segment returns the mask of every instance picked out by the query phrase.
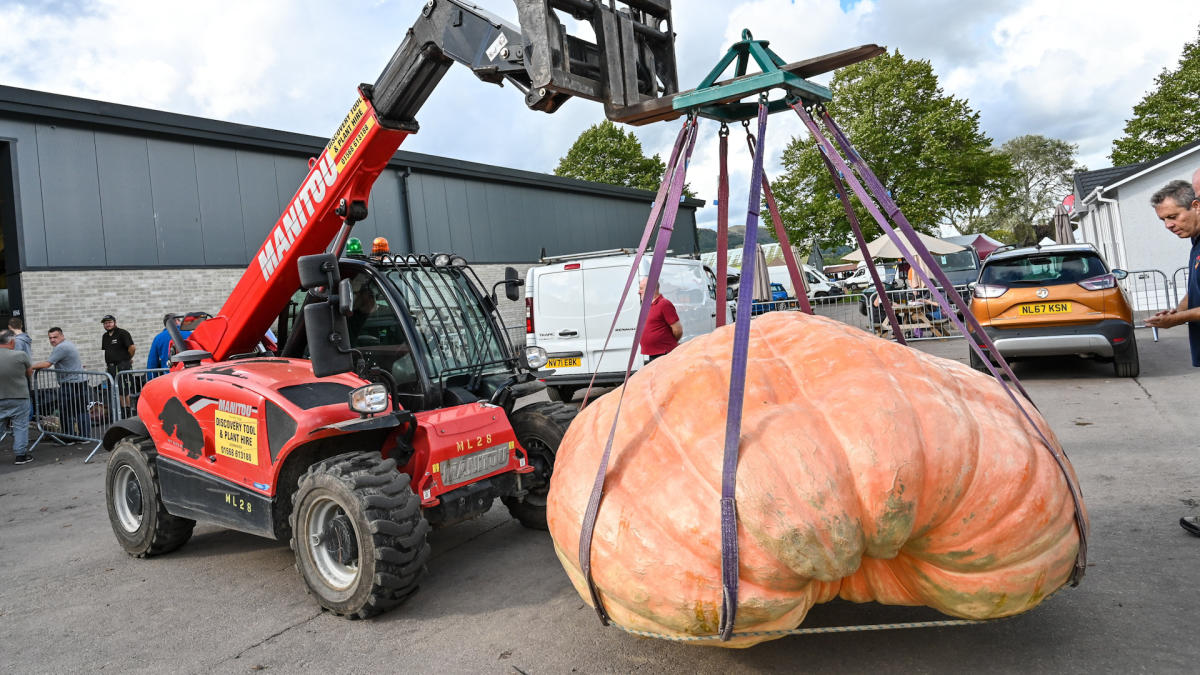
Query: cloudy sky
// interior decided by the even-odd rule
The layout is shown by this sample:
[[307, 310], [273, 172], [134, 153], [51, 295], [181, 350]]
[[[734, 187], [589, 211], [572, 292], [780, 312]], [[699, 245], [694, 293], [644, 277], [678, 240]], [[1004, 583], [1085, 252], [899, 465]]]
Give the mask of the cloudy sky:
[[[839, 0], [677, 0], [673, 3], [681, 87], [694, 87], [746, 27], [789, 62], [868, 42], [899, 49], [907, 58], [929, 59], [945, 91], [966, 99], [981, 116], [982, 128], [998, 144], [1025, 133], [1037, 133], [1078, 144], [1080, 161], [1092, 169], [1112, 166], [1107, 157], [1127, 118], [1163, 67], [1175, 68], [1185, 42], [1195, 39], [1200, 25], [1200, 2], [1193, 0]], [[259, 0], [184, 2], [169, 0], [0, 0], [0, 84], [34, 89], [327, 137], [353, 103], [358, 82], [373, 82], [416, 17], [424, 0]], [[465, 68], [454, 66], [418, 116], [422, 127], [401, 149], [548, 173], [581, 131], [603, 118], [600, 105], [573, 99], [553, 116], [526, 110], [518, 91], [478, 82]], [[698, 145], [688, 178], [700, 198], [710, 201], [716, 193], [716, 125], [709, 123]], [[793, 113], [773, 115], [767, 130], [768, 175], [779, 173], [779, 155], [789, 138], [805, 132]], [[634, 129], [648, 153], [668, 154], [678, 121]], [[516, 11], [510, 0], [474, 0], [515, 24]], [[734, 153], [730, 159], [733, 185], [748, 183], [747, 157]], [[712, 207], [698, 214], [702, 225], [715, 221]], [[744, 212], [745, 188], [730, 201]]]

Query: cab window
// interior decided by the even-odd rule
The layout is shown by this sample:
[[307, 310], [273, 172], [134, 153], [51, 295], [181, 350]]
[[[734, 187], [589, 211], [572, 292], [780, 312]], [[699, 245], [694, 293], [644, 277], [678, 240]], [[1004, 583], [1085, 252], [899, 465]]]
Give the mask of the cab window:
[[401, 391], [415, 391], [419, 381], [412, 353], [402, 325], [386, 294], [375, 279], [370, 274], [362, 273], [350, 279], [353, 295], [352, 312], [347, 321], [351, 344], [362, 352], [370, 364], [391, 373]]

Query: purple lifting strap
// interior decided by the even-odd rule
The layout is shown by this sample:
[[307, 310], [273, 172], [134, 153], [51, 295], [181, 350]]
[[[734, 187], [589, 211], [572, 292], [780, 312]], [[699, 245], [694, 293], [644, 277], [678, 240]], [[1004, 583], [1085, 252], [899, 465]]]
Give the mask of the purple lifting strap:
[[[676, 167], [677, 162], [687, 143], [687, 138], [692, 120], [688, 117], [677, 135], [677, 139], [672, 151], [663, 180], [660, 185], [634, 259], [618, 303], [618, 308], [611, 323], [606, 339], [584, 397], [581, 408], [585, 407], [590, 398], [596, 374], [600, 372], [600, 365], [606, 352], [620, 314], [620, 310], [625, 302], [648, 243], [655, 230], [672, 184], [671, 176]], [[674, 214], [670, 221], [674, 223]]]
[[717, 209], [717, 292], [717, 314], [715, 326], [719, 328], [725, 325], [727, 309], [728, 269], [728, 212], [729, 184], [727, 163], [728, 157], [728, 143], [729, 127], [723, 123], [719, 131], [719, 171]]
[[[721, 639], [726, 642], [732, 637], [737, 613], [739, 570], [738, 531], [736, 505], [736, 479], [748, 357], [752, 293], [740, 293], [734, 330], [722, 477], [721, 507], [722, 575], [723, 594], [719, 628]], [[754, 153], [747, 210], [746, 231], [743, 247], [742, 280], [753, 279], [755, 274], [757, 234], [763, 176], [763, 153]], [[758, 126], [758, 139], [765, 139], [768, 108], [765, 98], [759, 101]]]
[[[800, 292], [795, 289], [807, 290], [807, 286], [804, 282], [802, 274], [782, 221], [776, 200], [770, 186], [769, 181], [764, 171], [762, 179], [762, 190], [773, 224], [776, 239], [780, 244], [782, 253], [796, 296], [800, 311], [812, 315], [813, 311], [806, 293]], [[756, 151], [756, 143], [754, 135], [747, 130], [747, 141], [749, 152], [753, 158]]]
[[[943, 289], [954, 289], [952, 284], [920, 240], [915, 231], [873, 173], [853, 148], [846, 136], [826, 112], [822, 119], [832, 131], [842, 148], [869, 186], [875, 197], [885, 208], [912, 245], [915, 255], [900, 239], [829, 141], [821, 133], [816, 124], [802, 106], [792, 105], [831, 163], [842, 173], [860, 201], [868, 210], [910, 263], [935, 300], [982, 357], [979, 346], [975, 344], [962, 320], [958, 319], [949, 301], [930, 280], [925, 270], [932, 271]], [[1083, 514], [1081, 493], [1066, 466], [1064, 454], [1059, 453], [1018, 400], [1010, 385], [988, 361], [983, 357], [993, 374], [1054, 458], [1070, 490], [1073, 501], [1075, 519], [1080, 539], [1074, 571], [1070, 582], [1076, 586], [1085, 574], [1088, 530]], [[983, 340], [1018, 390], [1029, 400], [1028, 395], [961, 298], [955, 291], [951, 296], [976, 334]], [[918, 259], [925, 265], [924, 270]], [[835, 173], [835, 183], [839, 182]]]
[[[665, 200], [659, 198], [653, 211], [665, 204], [658, 229], [651, 265], [647, 279], [647, 289], [655, 289], [669, 243], [682, 192], [687, 165], [696, 141], [698, 120], [689, 116], [672, 152], [672, 162], [663, 181], [664, 186], [669, 186]], [[578, 557], [581, 571], [587, 583], [594, 607], [602, 623], [607, 626], [609, 619], [591, 574], [591, 546], [616, 429], [625, 390], [622, 388], [613, 420], [581, 527]], [[626, 381], [629, 376], [654, 295], [652, 290], [644, 295], [625, 375]], [[633, 279], [636, 275], [648, 235], [643, 239], [617, 309], [618, 316]], [[652, 212], [650, 227], [656, 214]], [[610, 327], [610, 338], [613, 331]]]

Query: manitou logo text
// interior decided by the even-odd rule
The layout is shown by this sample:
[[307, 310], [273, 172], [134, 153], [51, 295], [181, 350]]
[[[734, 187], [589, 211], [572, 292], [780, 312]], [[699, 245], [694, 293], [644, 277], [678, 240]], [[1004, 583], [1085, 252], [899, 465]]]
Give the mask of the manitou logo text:
[[257, 258], [263, 275], [264, 280], [268, 280], [316, 211], [316, 207], [326, 198], [338, 175], [338, 169], [335, 165], [332, 153], [326, 151], [314, 166], [305, 182], [284, 213], [282, 218], [268, 237]]

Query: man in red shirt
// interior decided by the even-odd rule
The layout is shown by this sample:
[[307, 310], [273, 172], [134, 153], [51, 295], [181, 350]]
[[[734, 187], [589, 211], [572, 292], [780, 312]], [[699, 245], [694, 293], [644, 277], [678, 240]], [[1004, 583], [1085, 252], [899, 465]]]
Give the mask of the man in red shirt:
[[[676, 347], [683, 333], [682, 326], [675, 308], [671, 302], [661, 295], [658, 285], [656, 284], [654, 295], [640, 343], [641, 351], [651, 361], [668, 353]], [[642, 278], [639, 284], [639, 297], [644, 297], [648, 279]]]

